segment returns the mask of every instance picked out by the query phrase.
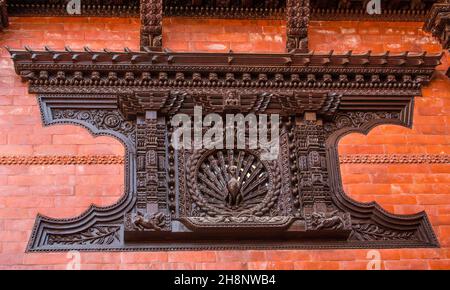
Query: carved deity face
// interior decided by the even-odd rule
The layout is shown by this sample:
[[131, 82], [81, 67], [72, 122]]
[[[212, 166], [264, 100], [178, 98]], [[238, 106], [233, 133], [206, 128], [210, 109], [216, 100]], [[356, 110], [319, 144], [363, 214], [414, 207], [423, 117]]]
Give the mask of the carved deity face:
[[126, 72], [125, 77], [126, 80], [129, 81], [133, 80], [134, 78], [134, 73], [132, 72]]
[[108, 79], [111, 81], [116, 81], [118, 79], [117, 74], [118, 73], [113, 72], [109, 72], [108, 75]]
[[99, 80], [100, 78], [100, 73], [98, 72], [92, 72], [92, 78], [91, 76], [92, 80]]
[[78, 71], [77, 70], [74, 74], [74, 79], [77, 80], [82, 80], [83, 78], [83, 76], [82, 72]]
[[48, 79], [48, 72], [46, 71], [40, 71], [40, 75], [39, 78], [42, 79]]
[[151, 76], [149, 72], [143, 72], [142, 75], [142, 79], [144, 80], [148, 80], [152, 77]]
[[58, 80], [66, 79], [65, 78], [65, 72], [61, 71], [58, 71], [57, 74], [57, 76], [56, 76]]
[[280, 82], [284, 81], [284, 76], [281, 74], [276, 74], [275, 77], [275, 81]]

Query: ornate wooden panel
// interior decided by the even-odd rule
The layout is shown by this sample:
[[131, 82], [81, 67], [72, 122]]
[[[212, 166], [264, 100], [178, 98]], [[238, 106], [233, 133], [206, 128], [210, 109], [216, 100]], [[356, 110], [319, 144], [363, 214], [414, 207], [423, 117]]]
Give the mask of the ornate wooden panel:
[[[126, 149], [125, 163], [126, 183], [124, 196], [114, 205], [103, 208], [93, 206], [79, 217], [61, 220], [38, 215], [28, 247], [29, 251], [82, 250], [142, 250], [288, 248], [357, 248], [436, 247], [438, 243], [425, 213], [403, 216], [388, 213], [375, 203], [361, 204], [346, 196], [342, 188], [337, 147], [340, 137], [353, 132], [368, 133], [373, 127], [382, 124], [412, 125], [414, 97], [421, 95], [421, 87], [427, 85], [442, 55], [412, 54], [327, 54], [301, 53], [279, 54], [239, 54], [177, 53], [150, 51], [134, 52], [127, 49], [123, 52], [55, 51], [48, 48], [44, 51], [10, 50], [16, 71], [29, 85], [29, 92], [38, 94], [44, 125], [75, 124], [85, 127], [93, 134], [111, 136], [121, 141]], [[169, 141], [173, 133], [171, 117], [178, 113], [193, 115], [194, 105], [203, 106], [204, 114], [233, 112], [281, 115], [279, 153], [274, 160], [263, 160], [261, 150], [239, 149], [175, 149]]]

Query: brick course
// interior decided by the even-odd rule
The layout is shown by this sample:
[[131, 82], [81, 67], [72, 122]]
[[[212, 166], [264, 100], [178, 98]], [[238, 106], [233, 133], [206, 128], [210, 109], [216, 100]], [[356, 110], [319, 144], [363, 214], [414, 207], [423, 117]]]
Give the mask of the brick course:
[[[83, 128], [72, 126], [42, 126], [36, 97], [27, 93], [26, 87], [15, 74], [9, 55], [3, 47], [7, 45], [16, 48], [28, 45], [36, 49], [48, 45], [56, 50], [68, 45], [73, 49], [81, 49], [87, 45], [95, 49], [109, 48], [119, 50], [126, 46], [137, 51], [139, 45], [139, 20], [126, 18], [29, 18], [10, 18], [11, 26], [0, 33], [0, 134], [0, 156], [89, 155], [124, 155], [123, 146], [116, 140], [105, 137], [94, 138]], [[0, 166], [0, 269], [63, 269], [72, 258], [65, 253], [24, 253], [37, 212], [58, 218], [67, 218], [81, 214], [92, 203], [103, 206], [114, 203], [123, 193], [123, 164], [96, 165], [16, 165]], [[409, 214], [424, 210], [428, 213], [442, 247], [438, 249], [397, 249], [380, 251], [382, 269], [450, 269], [450, 164], [342, 164], [341, 169], [346, 192], [358, 201], [378, 201], [385, 209], [398, 214]], [[134, 253], [81, 253], [82, 269], [366, 269], [369, 259], [367, 250], [287, 251], [225, 251]], [[377, 127], [366, 136], [355, 134], [348, 135], [340, 143], [340, 154], [450, 154], [450, 80], [443, 75], [449, 65], [450, 57], [447, 53], [432, 83], [423, 90], [424, 96], [416, 100], [413, 129], [389, 125]], [[284, 52], [285, 26], [283, 21], [239, 20], [209, 20], [170, 18], [164, 20], [164, 46], [176, 51], [227, 51], [231, 49], [236, 52]], [[310, 48], [319, 51], [372, 51], [377, 54], [389, 49], [393, 52], [416, 51], [440, 52], [441, 48], [438, 42], [422, 31], [420, 23], [312, 22], [310, 28]]]

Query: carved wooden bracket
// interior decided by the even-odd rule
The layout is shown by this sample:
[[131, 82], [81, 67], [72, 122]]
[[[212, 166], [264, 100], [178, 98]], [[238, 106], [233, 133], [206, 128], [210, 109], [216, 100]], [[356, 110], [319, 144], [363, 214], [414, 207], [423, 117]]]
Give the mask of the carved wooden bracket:
[[[438, 3], [434, 4], [428, 15], [428, 17], [424, 27], [425, 30], [432, 33], [441, 42], [444, 49], [450, 49], [450, 0], [442, 0]], [[450, 67], [447, 72], [447, 76], [450, 77]]]
[[428, 18], [425, 24], [424, 29], [432, 34], [439, 39], [445, 49], [450, 49], [450, 0], [443, 0], [433, 6], [428, 15]]
[[[421, 95], [421, 87], [429, 81], [442, 56], [424, 54], [374, 55], [370, 53], [336, 55], [332, 53], [319, 55], [311, 53], [267, 54], [137, 52], [51, 51], [34, 51], [10, 50], [17, 72], [29, 85], [30, 92], [38, 94], [44, 124], [76, 124], [85, 127], [94, 135], [108, 135], [120, 140], [126, 148], [125, 166], [126, 178], [125, 194], [116, 204], [105, 208], [93, 206], [79, 217], [62, 220], [38, 216], [28, 247], [29, 251], [82, 250], [145, 250], [285, 248], [358, 248], [437, 247], [438, 243], [425, 212], [402, 217], [388, 213], [375, 203], [358, 203], [346, 196], [342, 187], [337, 150], [337, 145], [341, 137], [352, 132], [368, 133], [373, 127], [383, 124], [412, 125], [414, 97]], [[230, 110], [257, 114], [281, 114], [280, 151], [276, 160], [264, 161], [259, 150], [242, 149], [226, 150], [175, 150], [169, 141], [173, 132], [170, 119], [176, 113], [192, 114], [194, 105], [202, 106], [205, 114], [211, 112], [222, 114]]]

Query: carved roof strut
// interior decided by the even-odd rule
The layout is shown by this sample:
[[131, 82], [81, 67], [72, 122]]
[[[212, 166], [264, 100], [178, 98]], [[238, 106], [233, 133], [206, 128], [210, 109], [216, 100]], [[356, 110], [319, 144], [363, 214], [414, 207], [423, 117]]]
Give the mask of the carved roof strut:
[[[450, 48], [450, 0], [441, 0], [440, 2], [435, 4], [430, 11], [428, 15], [427, 20], [424, 26], [425, 30], [432, 33], [442, 44], [443, 48], [449, 50]], [[447, 72], [447, 76], [450, 77], [450, 68]]]

